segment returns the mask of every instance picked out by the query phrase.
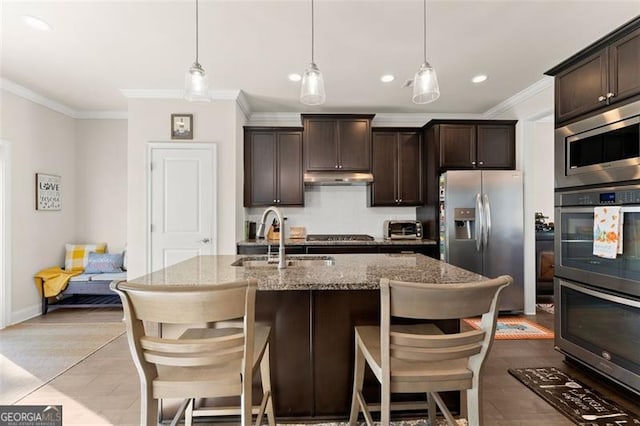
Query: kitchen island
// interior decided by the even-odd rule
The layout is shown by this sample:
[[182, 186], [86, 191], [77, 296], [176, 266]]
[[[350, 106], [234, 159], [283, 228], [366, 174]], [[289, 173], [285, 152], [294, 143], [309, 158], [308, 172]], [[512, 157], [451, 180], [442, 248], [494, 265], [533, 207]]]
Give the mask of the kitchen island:
[[[297, 261], [296, 265], [280, 270], [275, 265], [253, 266], [232, 266], [232, 263], [250, 265], [260, 264], [259, 256], [199, 256], [130, 281], [135, 283], [152, 285], [167, 284], [193, 286], [254, 278], [259, 282], [256, 304], [256, 320], [272, 325], [271, 355], [272, 379], [276, 415], [280, 418], [347, 418], [350, 404], [354, 349], [354, 326], [378, 324], [380, 320], [379, 280], [383, 277], [396, 280], [445, 284], [475, 281], [484, 277], [420, 254], [337, 254], [329, 256], [286, 256]], [[365, 397], [370, 401], [378, 400], [379, 387], [372, 376], [365, 383]], [[446, 332], [459, 331], [459, 320], [447, 320], [437, 323]]]

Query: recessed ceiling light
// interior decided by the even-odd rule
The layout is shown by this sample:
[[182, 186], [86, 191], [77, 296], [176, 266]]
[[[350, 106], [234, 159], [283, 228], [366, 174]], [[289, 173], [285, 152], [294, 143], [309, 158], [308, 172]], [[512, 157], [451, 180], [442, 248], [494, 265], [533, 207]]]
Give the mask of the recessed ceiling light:
[[52, 28], [48, 23], [41, 19], [36, 17], [27, 15], [23, 15], [22, 18], [24, 22], [32, 28], [41, 31], [50, 31]]
[[474, 76], [471, 81], [474, 83], [480, 83], [485, 81], [486, 79], [487, 81], [487, 76], [485, 75], [476, 75], [478, 76]]
[[385, 83], [387, 83], [392, 81], [396, 78], [394, 76], [390, 74], [386, 74], [386, 75], [381, 76], [380, 80]]
[[296, 82], [301, 81], [302, 78], [300, 74], [294, 73], [292, 73], [288, 75], [288, 79], [291, 81]]

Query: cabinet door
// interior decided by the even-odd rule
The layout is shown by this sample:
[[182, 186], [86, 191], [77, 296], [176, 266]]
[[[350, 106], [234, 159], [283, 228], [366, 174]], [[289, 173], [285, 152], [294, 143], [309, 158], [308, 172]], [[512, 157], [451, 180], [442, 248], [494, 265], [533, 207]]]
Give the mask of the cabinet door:
[[397, 132], [373, 132], [373, 164], [372, 171], [374, 178], [374, 182], [370, 185], [371, 197], [371, 205], [375, 206], [396, 205], [398, 200], [397, 191], [397, 180], [398, 172], [397, 167], [398, 163], [397, 158]]
[[304, 205], [303, 171], [302, 170], [302, 132], [278, 132], [278, 156], [277, 179], [278, 192], [277, 205], [296, 205], [300, 206]]
[[556, 76], [555, 81], [555, 97], [556, 101], [555, 110], [557, 123], [561, 122], [596, 109], [606, 104], [608, 66], [607, 51], [604, 49], [588, 57]]
[[441, 124], [439, 128], [440, 156], [440, 167], [445, 169], [449, 168], [462, 169], [475, 168], [475, 137], [476, 129], [474, 124]]
[[488, 169], [511, 169], [515, 168], [515, 136], [514, 127], [510, 125], [477, 125], [477, 167]]
[[397, 152], [398, 162], [398, 203], [405, 206], [418, 205], [422, 205], [423, 199], [422, 151], [423, 147], [422, 137], [421, 133], [415, 132], [400, 132], [398, 135], [398, 148]]
[[306, 119], [304, 123], [304, 139], [306, 163], [306, 171], [319, 171], [336, 170], [338, 167], [338, 145], [336, 129], [336, 121], [327, 119]]
[[337, 122], [339, 147], [338, 169], [345, 171], [370, 171], [371, 143], [370, 120], [366, 119], [339, 119]]
[[635, 95], [640, 93], [640, 29], [637, 29], [625, 37], [612, 44], [609, 48], [609, 90], [614, 96], [608, 100], [612, 103]]
[[271, 205], [275, 204], [277, 199], [276, 188], [276, 133], [273, 131], [250, 131], [246, 133], [245, 140], [245, 207]]

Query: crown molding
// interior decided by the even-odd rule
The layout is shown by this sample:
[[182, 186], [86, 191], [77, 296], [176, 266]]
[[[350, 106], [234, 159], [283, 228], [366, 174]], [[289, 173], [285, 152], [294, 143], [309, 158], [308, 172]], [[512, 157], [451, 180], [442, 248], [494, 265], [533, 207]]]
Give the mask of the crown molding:
[[77, 111], [63, 104], [43, 96], [25, 87], [3, 78], [0, 81], [0, 88], [15, 95], [45, 107], [73, 118], [77, 118]]
[[247, 123], [248, 126], [271, 126], [294, 127], [299, 127], [302, 125], [301, 120], [300, 113], [290, 112], [277, 112], [273, 113], [269, 112], [257, 112], [251, 114]]
[[428, 123], [430, 120], [437, 119], [466, 119], [473, 120], [482, 118], [481, 114], [459, 114], [437, 113], [377, 113], [373, 119], [372, 124], [373, 127], [421, 127]]
[[13, 94], [57, 112], [61, 113], [71, 118], [78, 119], [127, 119], [128, 115], [127, 111], [89, 111], [75, 110], [61, 103], [41, 95], [25, 87], [6, 79], [0, 79], [0, 88]]
[[492, 118], [501, 114], [509, 110], [531, 98], [541, 92], [553, 86], [554, 78], [549, 76], [546, 76], [528, 87], [496, 105], [488, 110], [483, 114], [483, 118]]
[[[123, 96], [128, 99], [184, 99], [184, 89], [119, 89]], [[245, 94], [242, 90], [236, 89], [230, 89], [228, 90], [210, 90], [209, 93], [212, 100], [216, 101], [224, 101], [228, 100], [235, 101], [245, 116], [249, 118], [251, 114], [251, 109]]]

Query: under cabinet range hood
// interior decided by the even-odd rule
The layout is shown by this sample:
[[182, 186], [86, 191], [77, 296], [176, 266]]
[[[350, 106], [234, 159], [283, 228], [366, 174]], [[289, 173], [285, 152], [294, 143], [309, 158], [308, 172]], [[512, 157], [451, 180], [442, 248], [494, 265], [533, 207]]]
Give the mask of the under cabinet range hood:
[[304, 184], [309, 185], [365, 185], [373, 182], [373, 177], [372, 173], [342, 172], [306, 172], [304, 175]]

